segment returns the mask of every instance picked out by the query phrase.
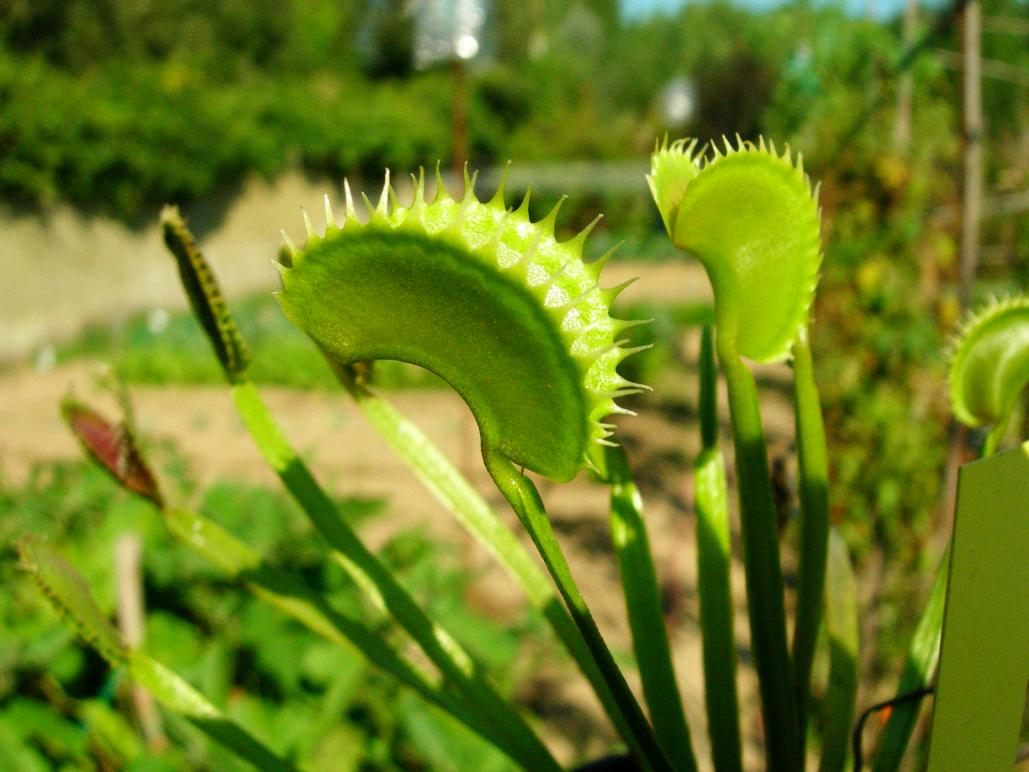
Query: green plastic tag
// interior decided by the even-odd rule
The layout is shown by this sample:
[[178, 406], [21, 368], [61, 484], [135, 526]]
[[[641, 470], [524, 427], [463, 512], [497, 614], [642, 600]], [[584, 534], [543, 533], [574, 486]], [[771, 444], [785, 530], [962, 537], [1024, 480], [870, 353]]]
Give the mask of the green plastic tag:
[[1029, 462], [1029, 443], [1021, 447], [965, 466], [960, 470], [957, 507], [929, 756], [929, 772], [1008, 772], [1013, 769], [1029, 674]]

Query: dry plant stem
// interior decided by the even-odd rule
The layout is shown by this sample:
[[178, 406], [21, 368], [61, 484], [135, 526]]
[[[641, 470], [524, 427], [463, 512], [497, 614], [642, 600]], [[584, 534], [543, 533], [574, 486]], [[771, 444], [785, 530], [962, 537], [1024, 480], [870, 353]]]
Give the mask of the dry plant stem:
[[610, 487], [612, 540], [618, 557], [623, 589], [635, 653], [644, 693], [656, 735], [663, 748], [678, 769], [692, 771], [696, 769], [696, 760], [677, 682], [661, 601], [661, 596], [642, 511], [643, 503], [632, 476], [624, 449], [619, 446], [605, 448], [605, 459]]
[[731, 583], [731, 551], [727, 488], [724, 459], [717, 445], [718, 420], [717, 411], [717, 371], [714, 357], [712, 325], [706, 325], [702, 332], [699, 369], [700, 379], [699, 407], [702, 450], [694, 465], [699, 611], [702, 640], [706, 708], [713, 763], [717, 772], [740, 772], [742, 768], [741, 742], [736, 677], [737, 661]]
[[[142, 572], [142, 537], [138, 532], [127, 531], [119, 536], [115, 546], [115, 569], [118, 600], [117, 607], [119, 627], [126, 642], [132, 648], [139, 647], [143, 643], [145, 619]], [[147, 743], [151, 749], [159, 749], [166, 745], [161, 719], [151, 695], [137, 683], [131, 686], [133, 704]]]
[[718, 339], [718, 354], [727, 384], [734, 439], [748, 605], [752, 642], [761, 695], [767, 768], [775, 772], [793, 772], [801, 768], [792, 670], [787, 643], [782, 573], [779, 552], [777, 520], [757, 393], [752, 374], [728, 343], [728, 336], [719, 334]]
[[629, 725], [577, 628], [535, 559], [483, 498], [418, 427], [382, 397], [356, 382], [347, 369], [333, 366], [340, 380], [366, 418], [395, 453], [406, 462], [430, 492], [453, 514], [460, 524], [482, 544], [522, 589], [531, 604], [540, 611], [593, 688], [605, 711], [622, 737], [631, 737]]
[[487, 469], [498, 488], [511, 505], [533, 540], [572, 617], [629, 722], [631, 733], [627, 739], [638, 762], [646, 769], [652, 769], [656, 772], [675, 769], [657, 742], [653, 731], [618, 667], [597, 626], [574, 579], [536, 489], [532, 482], [506, 459], [496, 454], [485, 454], [484, 458]]
[[799, 472], [800, 523], [799, 558], [795, 622], [792, 650], [799, 740], [805, 738], [810, 689], [810, 675], [816, 647], [823, 606], [829, 534], [826, 438], [819, 397], [814, 376], [811, 352], [806, 335], [802, 334], [793, 347], [793, 355], [796, 437]]
[[363, 591], [379, 601], [397, 623], [404, 628], [451, 684], [459, 689], [472, 708], [482, 712], [484, 720], [494, 725], [498, 734], [520, 751], [516, 760], [532, 769], [559, 770], [559, 765], [522, 717], [497, 692], [454, 638], [430, 620], [384, 565], [367, 549], [354, 532], [339, 516], [337, 509], [315, 480], [306, 466], [287, 441], [254, 387], [245, 377], [240, 377], [231, 389], [237, 409], [263, 456], [330, 546], [344, 557], [344, 565]]

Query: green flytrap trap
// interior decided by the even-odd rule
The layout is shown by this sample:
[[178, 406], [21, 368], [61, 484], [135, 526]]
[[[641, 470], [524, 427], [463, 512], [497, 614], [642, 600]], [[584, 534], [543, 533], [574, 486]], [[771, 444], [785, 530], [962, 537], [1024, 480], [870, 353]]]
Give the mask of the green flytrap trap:
[[[505, 570], [589, 684], [618, 738], [618, 768], [694, 772], [698, 764], [676, 676], [640, 494], [608, 415], [631, 413], [615, 401], [646, 388], [621, 376], [617, 365], [636, 350], [621, 334], [640, 321], [616, 319], [610, 307], [621, 288], [599, 284], [606, 257], [587, 264], [581, 252], [590, 229], [565, 242], [555, 238], [556, 210], [533, 222], [527, 201], [511, 208], [500, 189], [488, 202], [477, 198], [467, 174], [463, 198], [450, 197], [440, 179], [431, 202], [419, 177], [410, 204], [401, 204], [389, 183], [362, 221], [347, 185], [342, 224], [326, 200], [325, 229], [319, 234], [305, 215], [308, 239], [281, 251], [282, 309], [320, 348], [355, 406], [433, 495]], [[710, 759], [717, 772], [743, 770], [745, 739], [760, 731], [767, 770], [803, 771], [816, 719], [820, 728], [819, 772], [848, 770], [858, 688], [859, 632], [856, 580], [845, 540], [829, 522], [827, 448], [809, 333], [822, 256], [817, 195], [796, 155], [739, 139], [722, 150], [684, 141], [656, 147], [648, 182], [671, 241], [703, 264], [715, 294], [714, 322], [701, 332], [698, 412], [702, 451], [694, 462], [699, 621]], [[257, 553], [245, 540], [162, 494], [133, 435], [130, 416], [116, 426], [81, 404], [66, 404], [65, 418], [91, 455], [128, 490], [148, 500], [170, 530], [230, 580], [331, 643], [346, 646], [487, 741], [522, 769], [556, 770], [562, 767], [523, 711], [499, 690], [496, 679], [418, 602], [340, 512], [249, 379], [249, 351], [200, 249], [176, 209], [162, 214], [162, 231], [197, 317], [221, 364], [240, 418], [267, 462], [367, 602], [361, 614], [339, 612], [298, 576]], [[1029, 454], [1024, 447], [997, 454], [1029, 375], [1029, 300], [996, 302], [965, 324], [951, 354], [951, 396], [955, 415], [967, 425], [990, 428], [980, 461], [961, 469], [955, 538], [919, 621], [897, 689], [899, 695], [932, 689], [942, 648], [930, 750], [932, 771], [1010, 769], [1029, 675]], [[222, 745], [258, 768], [314, 768], [297, 748], [266, 747], [169, 670], [124, 646], [71, 568], [40, 544], [24, 543], [24, 565], [78, 634]], [[587, 469], [609, 492], [611, 533], [644, 700], [638, 700], [586, 604], [528, 469], [559, 484]], [[539, 554], [534, 553], [430, 440], [375, 389], [372, 364], [381, 359], [406, 361], [436, 373], [464, 399], [479, 425], [484, 466]], [[790, 616], [764, 427], [752, 364], [790, 361], [798, 463], [797, 582]], [[759, 690], [762, 729], [742, 726], [737, 689], [729, 495], [717, 405], [719, 374], [727, 387], [751, 643]], [[917, 721], [917, 704], [894, 709], [876, 754], [875, 770], [899, 769]], [[816, 650], [828, 647], [828, 683], [812, 677]]]

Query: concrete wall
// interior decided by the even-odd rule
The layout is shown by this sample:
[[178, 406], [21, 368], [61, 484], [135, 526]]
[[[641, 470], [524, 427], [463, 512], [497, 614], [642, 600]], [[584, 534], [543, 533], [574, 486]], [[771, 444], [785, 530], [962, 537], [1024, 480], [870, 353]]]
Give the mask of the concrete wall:
[[[28, 214], [0, 207], [0, 362], [27, 358], [48, 344], [68, 338], [90, 322], [114, 320], [148, 308], [178, 309], [186, 305], [174, 265], [162, 244], [155, 210], [152, 225], [138, 231], [114, 220], [83, 215], [61, 204], [44, 212]], [[279, 228], [285, 228], [297, 243], [302, 243], [303, 230], [300, 207], [307, 207], [317, 227], [322, 225], [322, 196], [326, 191], [338, 202], [338, 184], [312, 181], [297, 173], [286, 173], [271, 184], [256, 178], [247, 181], [228, 203], [216, 202], [186, 212], [222, 282], [223, 290], [230, 298], [275, 288], [279, 277], [271, 262], [283, 240]]]

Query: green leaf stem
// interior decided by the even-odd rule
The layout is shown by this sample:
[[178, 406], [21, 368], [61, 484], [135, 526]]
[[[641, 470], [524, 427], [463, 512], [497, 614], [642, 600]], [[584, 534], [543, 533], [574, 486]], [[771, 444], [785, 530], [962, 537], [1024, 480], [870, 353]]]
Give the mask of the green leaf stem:
[[822, 614], [823, 603], [827, 600], [824, 593], [829, 535], [826, 438], [819, 397], [814, 377], [812, 358], [806, 334], [802, 334], [793, 347], [795, 421], [798, 458], [800, 511], [799, 536], [799, 559], [794, 632], [792, 650], [800, 738], [805, 738], [810, 688], [810, 676]]
[[674, 769], [655, 737], [651, 728], [610, 652], [574, 579], [535, 486], [524, 474], [499, 454], [485, 456], [486, 467], [498, 488], [511, 505], [531, 537], [584, 639], [628, 721], [631, 733], [627, 739], [639, 762], [656, 772]]
[[496, 731], [520, 751], [517, 760], [536, 769], [559, 769], [553, 757], [519, 714], [502, 698], [455, 638], [430, 619], [390, 572], [363, 543], [346, 522], [287, 440], [254, 386], [245, 379], [233, 385], [233, 397], [239, 414], [263, 456], [326, 542], [343, 557], [342, 564], [358, 585], [404, 629], [474, 709], [482, 711], [484, 719], [494, 724]]
[[696, 763], [688, 726], [677, 682], [661, 600], [661, 596], [644, 519], [642, 499], [632, 477], [625, 451], [620, 447], [607, 447], [605, 451], [604, 473], [610, 487], [612, 540], [618, 557], [625, 600], [637, 663], [652, 722], [659, 741], [679, 770], [696, 770]]
[[736, 679], [737, 661], [731, 581], [731, 553], [728, 499], [724, 458], [717, 444], [718, 419], [717, 410], [717, 370], [715, 365], [712, 328], [708, 324], [702, 331], [699, 368], [700, 382], [699, 406], [702, 448], [694, 466], [694, 487], [696, 519], [698, 591], [708, 729], [714, 767], [719, 772], [739, 772], [742, 768], [740, 725]]
[[787, 644], [783, 578], [778, 548], [777, 520], [758, 398], [752, 374], [743, 363], [743, 357], [763, 363], [786, 360], [807, 327], [821, 260], [817, 201], [798, 158], [795, 166], [788, 151], [781, 155], [761, 140], [757, 145], [739, 140], [735, 147], [726, 140], [724, 153], [715, 146], [708, 158], [694, 154], [696, 143], [682, 141], [658, 148], [652, 159], [651, 188], [673, 243], [700, 259], [715, 292], [716, 350], [728, 388], [735, 449], [750, 626], [761, 693], [768, 769], [796, 771], [802, 764], [803, 737], [799, 730], [793, 669]]
[[857, 588], [847, 545], [840, 532], [833, 527], [829, 533], [829, 545], [825, 589], [826, 629], [829, 646], [829, 676], [825, 705], [825, 724], [822, 736], [822, 754], [818, 772], [843, 772], [847, 767], [858, 685], [858, 662], [859, 630]]

